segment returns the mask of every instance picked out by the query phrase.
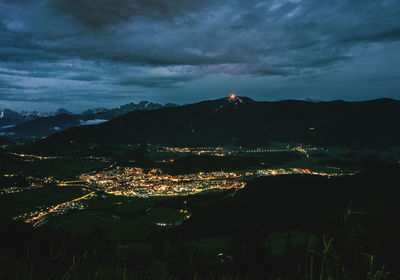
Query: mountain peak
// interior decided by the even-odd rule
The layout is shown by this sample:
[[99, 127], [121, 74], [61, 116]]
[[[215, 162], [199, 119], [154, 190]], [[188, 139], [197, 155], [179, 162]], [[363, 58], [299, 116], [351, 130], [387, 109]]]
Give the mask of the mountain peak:
[[229, 96], [225, 98], [228, 102], [233, 103], [250, 103], [255, 102], [254, 100], [248, 97], [244, 96], [240, 96], [233, 93], [232, 92]]
[[9, 109], [4, 109], [0, 111], [0, 118], [7, 118], [11, 116], [16, 116], [20, 115], [16, 112]]
[[225, 106], [227, 105], [232, 106], [232, 105], [235, 106], [243, 105], [255, 102], [255, 101], [247, 97], [241, 96], [235, 95], [237, 94], [230, 94], [229, 96], [224, 98], [220, 99], [222, 101], [222, 105]]
[[213, 101], [214, 102], [214, 106], [218, 106], [211, 112], [215, 113], [221, 110], [230, 110], [238, 108], [243, 105], [245, 105], [250, 103], [254, 103], [255, 101], [247, 97], [244, 97], [238, 96], [234, 94], [230, 94], [229, 96], [224, 98]]
[[63, 108], [60, 108], [56, 110], [55, 115], [63, 114], [72, 115], [74, 114], [72, 113], [67, 110]]
[[255, 101], [247, 97], [243, 97], [237, 96], [238, 95], [231, 93], [226, 99], [228, 103], [239, 104], [244, 104], [251, 103], [255, 102]]

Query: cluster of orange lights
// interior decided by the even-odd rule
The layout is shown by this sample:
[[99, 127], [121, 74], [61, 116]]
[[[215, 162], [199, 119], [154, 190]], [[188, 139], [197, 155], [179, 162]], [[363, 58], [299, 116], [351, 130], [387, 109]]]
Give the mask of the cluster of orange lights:
[[231, 93], [229, 96], [229, 97], [231, 100], [235, 100], [237, 96], [235, 95], [237, 94]]

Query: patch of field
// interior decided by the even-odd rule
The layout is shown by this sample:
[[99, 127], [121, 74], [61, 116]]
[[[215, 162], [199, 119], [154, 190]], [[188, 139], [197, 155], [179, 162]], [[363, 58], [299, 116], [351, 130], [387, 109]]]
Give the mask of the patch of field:
[[90, 209], [95, 209], [110, 212], [125, 218], [133, 217], [145, 214], [146, 212], [153, 208], [160, 203], [167, 201], [168, 203], [168, 198], [157, 198], [159, 197], [145, 199], [141, 198], [135, 198], [120, 196], [116, 196], [105, 194], [101, 194], [95, 199], [90, 200], [87, 204]]
[[127, 245], [126, 244], [126, 248], [127, 252], [137, 255], [144, 256], [150, 255], [152, 251], [153, 246], [152, 243], [148, 242], [134, 242]]
[[101, 170], [109, 166], [110, 164], [109, 162], [105, 162], [98, 160], [70, 160], [56, 159], [54, 160], [42, 160], [31, 162], [25, 163], [23, 167], [23, 174], [28, 175], [32, 174], [33, 176], [40, 177], [55, 177], [61, 179], [66, 179], [68, 180], [73, 179], [83, 173], [87, 173], [92, 171]]
[[71, 158], [43, 159], [33, 158], [28, 155], [20, 156], [2, 153], [0, 153], [0, 174], [19, 174], [24, 176], [43, 177], [54, 177], [63, 180], [68, 180], [73, 179], [81, 174], [104, 169], [104, 168], [109, 167], [111, 163], [105, 160], [93, 159]]
[[207, 256], [215, 256], [221, 253], [226, 254], [226, 252], [230, 250], [232, 248], [232, 244], [233, 240], [231, 236], [221, 236], [223, 237], [213, 238], [207, 238], [196, 240], [190, 240], [185, 242], [185, 247], [198, 249], [201, 253]]
[[149, 219], [151, 221], [154, 223], [173, 223], [177, 221], [183, 220], [186, 215], [186, 214], [182, 213], [178, 210], [169, 208], [162, 207], [158, 207], [150, 210], [146, 215]]
[[266, 246], [270, 249], [270, 254], [273, 256], [277, 256], [284, 255], [288, 250], [299, 249], [303, 249], [310, 248], [316, 243], [316, 238], [310, 233], [305, 231], [295, 230], [284, 232], [278, 232], [269, 234], [264, 241]]
[[145, 237], [147, 233], [157, 229], [157, 227], [145, 216], [135, 217], [137, 218], [124, 219], [112, 213], [101, 211], [86, 210], [86, 211], [75, 212], [52, 218], [48, 225], [55, 228], [61, 228], [70, 232], [73, 234], [83, 234], [88, 235], [95, 232], [102, 232], [106, 234], [108, 238], [118, 241], [126, 241]]

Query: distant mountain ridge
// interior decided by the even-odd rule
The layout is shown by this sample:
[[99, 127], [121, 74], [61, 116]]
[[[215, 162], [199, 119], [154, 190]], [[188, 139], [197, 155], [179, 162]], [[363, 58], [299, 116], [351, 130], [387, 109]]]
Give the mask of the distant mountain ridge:
[[[159, 109], [163, 107], [161, 104], [149, 102], [150, 101], [141, 101], [140, 103], [136, 104], [132, 102], [128, 104], [115, 108], [111, 109], [102, 108], [98, 108], [90, 109], [81, 113], [80, 115], [86, 117], [90, 116], [91, 118], [102, 119], [106, 119], [110, 120], [111, 119], [122, 115], [132, 111], [141, 110], [154, 110]], [[169, 106], [171, 105], [166, 104]]]
[[[139, 110], [155, 110], [163, 107], [161, 104], [149, 102], [150, 101], [143, 101], [137, 104], [131, 103], [112, 109], [100, 108], [89, 109], [79, 114], [74, 114], [62, 108], [53, 113], [47, 113], [29, 112], [25, 111], [18, 113], [7, 109], [0, 111], [0, 128], [3, 127], [0, 133], [27, 138], [37, 138], [46, 137], [55, 133], [66, 129], [72, 126], [87, 125], [87, 124], [104, 122], [132, 111]], [[179, 106], [174, 104], [169, 103], [169, 104], [164, 105], [168, 107]], [[1, 116], [3, 116], [4, 122], [1, 124]]]
[[24, 122], [34, 120], [40, 118], [53, 116], [64, 113], [65, 114], [72, 114], [72, 113], [63, 108], [59, 108], [54, 112], [46, 112], [30, 111], [24, 110], [19, 113], [9, 109], [4, 109], [0, 110], [0, 129], [5, 126], [14, 126]]
[[265, 145], [270, 141], [294, 141], [307, 144], [329, 146], [374, 147], [381, 147], [400, 146], [400, 101], [389, 99], [382, 99], [359, 102], [333, 101], [329, 102], [314, 102], [290, 100], [275, 102], [257, 102], [245, 97], [230, 97], [171, 108], [163, 108], [151, 111], [133, 111], [107, 122], [97, 125], [81, 127], [74, 127], [37, 142], [34, 147], [44, 150], [73, 149], [73, 145], [80, 144], [103, 143], [138, 143], [143, 142], [176, 145], [224, 145], [228, 144], [247, 145]]

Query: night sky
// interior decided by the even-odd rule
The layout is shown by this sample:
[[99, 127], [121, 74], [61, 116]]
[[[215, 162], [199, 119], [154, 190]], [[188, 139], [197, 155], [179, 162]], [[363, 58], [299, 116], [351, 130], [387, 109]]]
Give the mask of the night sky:
[[78, 112], [90, 107], [113, 107], [130, 102], [145, 100], [162, 103], [173, 102], [181, 104], [227, 96], [230, 92], [260, 100], [299, 99], [331, 100], [335, 99], [358, 100], [387, 97], [400, 99], [400, 0], [273, 0], [267, 1], [245, 0], [227, 1], [217, 0], [10, 0], [0, 0], [0, 108], [50, 111], [62, 107]]

